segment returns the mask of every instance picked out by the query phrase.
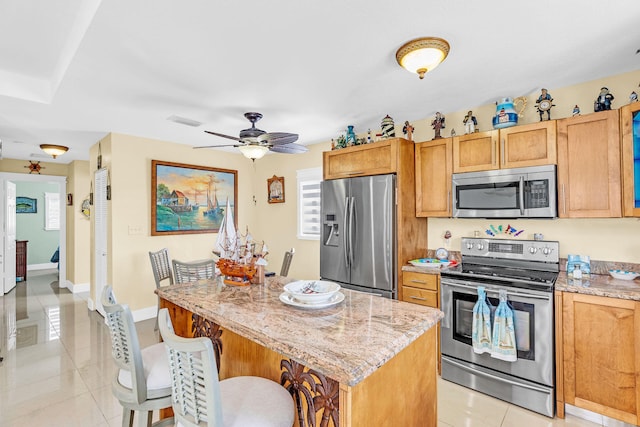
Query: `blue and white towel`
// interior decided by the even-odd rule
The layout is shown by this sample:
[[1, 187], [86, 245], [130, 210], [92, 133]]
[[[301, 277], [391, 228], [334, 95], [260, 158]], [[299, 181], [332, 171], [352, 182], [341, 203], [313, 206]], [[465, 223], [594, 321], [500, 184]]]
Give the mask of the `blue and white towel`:
[[507, 299], [507, 292], [504, 290], [500, 290], [499, 297], [500, 301], [495, 313], [491, 350], [491, 357], [514, 363], [517, 359], [517, 351], [514, 326], [513, 317], [513, 311], [509, 306]]
[[473, 309], [472, 336], [472, 344], [474, 352], [480, 354], [488, 352], [491, 352], [491, 311], [487, 301], [486, 293], [484, 287], [477, 287], [478, 299]]

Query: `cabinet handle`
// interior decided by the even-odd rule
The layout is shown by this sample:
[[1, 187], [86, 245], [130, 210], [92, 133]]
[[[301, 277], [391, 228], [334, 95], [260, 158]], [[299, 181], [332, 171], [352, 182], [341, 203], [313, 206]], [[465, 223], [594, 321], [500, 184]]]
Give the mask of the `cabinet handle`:
[[566, 200], [565, 189], [565, 185], [563, 182], [562, 186], [562, 190], [563, 208], [563, 213], [566, 214]]
[[418, 297], [414, 296], [410, 296], [411, 300], [412, 299], [423, 301], [426, 301], [426, 298]]
[[492, 165], [496, 165], [497, 149], [496, 144], [497, 146], [497, 142], [494, 139], [493, 143], [492, 158]]
[[350, 172], [346, 174], [348, 175], [361, 175], [365, 173], [362, 171], [358, 171], [356, 172]]
[[451, 192], [450, 188], [447, 192], [447, 196], [446, 207], [447, 212], [451, 212], [449, 209], [449, 208], [454, 209], [452, 208], [454, 207], [450, 206], [451, 202]]
[[413, 279], [412, 279], [411, 282], [414, 283], [426, 284], [428, 282], [419, 280]]
[[501, 157], [502, 165], [504, 165], [506, 164], [505, 157], [505, 141], [504, 137], [501, 141]]

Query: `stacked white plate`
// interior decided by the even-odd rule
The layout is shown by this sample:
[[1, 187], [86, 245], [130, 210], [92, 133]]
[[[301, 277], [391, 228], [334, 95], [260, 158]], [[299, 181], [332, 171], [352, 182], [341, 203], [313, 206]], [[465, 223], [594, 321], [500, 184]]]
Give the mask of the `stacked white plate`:
[[337, 304], [343, 301], [346, 296], [340, 291], [341, 287], [336, 283], [328, 281], [316, 280], [300, 280], [288, 284], [284, 286], [285, 292], [280, 295], [280, 300], [286, 304], [302, 308], [326, 308]]

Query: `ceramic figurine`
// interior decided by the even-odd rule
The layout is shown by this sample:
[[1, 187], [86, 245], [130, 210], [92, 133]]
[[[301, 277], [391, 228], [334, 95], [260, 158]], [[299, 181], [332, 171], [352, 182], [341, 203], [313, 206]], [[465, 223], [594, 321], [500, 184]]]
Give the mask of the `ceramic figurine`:
[[455, 130], [456, 129], [452, 128], [450, 134], [451, 137], [453, 137], [457, 135]]
[[572, 112], [572, 116], [579, 116], [580, 114], [580, 107], [579, 109], [578, 105], [574, 105], [576, 106], [574, 107]]
[[636, 92], [634, 91], [632, 91], [629, 97], [629, 103], [633, 103], [638, 101], [638, 96]]
[[515, 109], [512, 98], [506, 97], [508, 98], [502, 98], [500, 102], [496, 104], [496, 115], [492, 118], [493, 127], [497, 129], [509, 127], [516, 125], [518, 120], [518, 114]]
[[440, 112], [436, 112], [436, 115], [434, 119], [431, 124], [433, 128], [435, 131], [435, 135], [433, 139], [440, 139], [441, 137], [440, 132], [441, 134], [441, 129], [445, 128], [445, 118]]
[[367, 134], [367, 139], [366, 143], [372, 143], [373, 141], [371, 134], [371, 130], [369, 128]]
[[542, 88], [540, 96], [536, 99], [536, 106], [540, 117], [540, 121], [544, 121], [543, 115], [545, 111], [547, 114], [547, 119], [545, 120], [550, 120], [550, 108], [555, 105], [552, 103], [553, 99], [552, 97], [545, 88]]
[[465, 134], [468, 134], [473, 133], [476, 131], [477, 121], [471, 110], [470, 110], [464, 118], [463, 121], [464, 126], [465, 130]]
[[602, 87], [600, 93], [596, 99], [594, 103], [594, 112], [604, 111], [607, 110], [611, 110], [611, 104], [614, 98], [614, 97], [609, 91], [607, 87]]
[[395, 137], [395, 127], [393, 119], [388, 115], [387, 115], [382, 119], [381, 126], [382, 134], [382, 138], [391, 138]]
[[354, 130], [354, 126], [352, 125], [348, 125], [347, 127], [346, 140], [346, 144], [347, 146], [352, 145], [357, 145], [357, 141], [356, 136]]
[[407, 139], [411, 141], [412, 140], [412, 136], [414, 129], [414, 127], [407, 121], [406, 120], [403, 129], [403, 133], [406, 137]]

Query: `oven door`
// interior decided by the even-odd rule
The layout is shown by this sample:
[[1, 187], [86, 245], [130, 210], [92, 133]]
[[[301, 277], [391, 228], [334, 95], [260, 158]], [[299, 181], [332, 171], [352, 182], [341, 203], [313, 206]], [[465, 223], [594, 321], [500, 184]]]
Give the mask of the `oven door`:
[[[553, 387], [554, 381], [554, 340], [553, 317], [553, 296], [551, 292], [536, 291], [475, 282], [444, 277], [441, 281], [442, 309], [445, 315], [441, 323], [441, 346], [442, 354], [467, 362], [537, 383]], [[518, 359], [514, 362], [508, 362], [491, 357], [489, 353], [477, 354], [473, 351], [471, 338], [472, 328], [473, 308], [477, 300], [477, 286], [484, 286], [492, 308], [492, 324], [493, 322], [493, 313], [499, 302], [498, 297], [500, 289], [506, 289], [509, 302], [514, 312], [514, 324]]]

